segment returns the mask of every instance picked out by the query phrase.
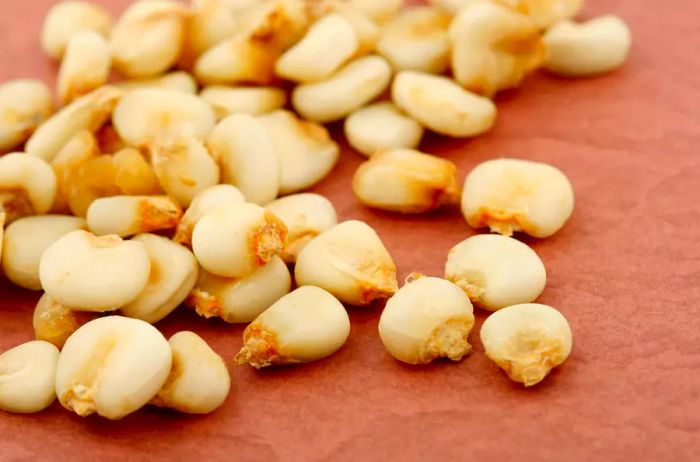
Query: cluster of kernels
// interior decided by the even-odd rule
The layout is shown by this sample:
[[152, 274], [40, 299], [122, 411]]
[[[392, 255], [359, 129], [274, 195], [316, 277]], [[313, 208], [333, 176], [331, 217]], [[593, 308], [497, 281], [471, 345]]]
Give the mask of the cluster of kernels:
[[300, 115], [307, 119], [322, 123], [334, 122], [341, 119], [378, 97], [388, 86], [391, 80], [392, 70], [387, 60], [379, 56], [373, 55], [359, 58], [348, 63], [326, 80], [298, 85], [292, 93], [292, 102], [294, 107]]
[[166, 381], [150, 403], [157, 406], [171, 408], [185, 413], [198, 414], [206, 414], [212, 412], [222, 405], [229, 393], [230, 387], [230, 377], [225, 362], [203, 339], [193, 332], [183, 331], [172, 336], [168, 342], [172, 352], [172, 367]]
[[41, 284], [39, 276], [39, 266], [41, 257], [45, 250], [64, 235], [72, 231], [87, 228], [86, 222], [81, 218], [62, 215], [42, 215], [22, 218], [10, 224], [7, 228], [3, 241], [2, 268], [6, 277], [18, 286], [32, 290], [41, 290]]
[[569, 21], [562, 22], [551, 28], [544, 36], [544, 41], [547, 46], [548, 56], [544, 66], [547, 70], [555, 74], [573, 77], [591, 76], [612, 71], [618, 68], [627, 60], [631, 45], [631, 33], [625, 22], [616, 16], [607, 15], [579, 24]]
[[160, 230], [174, 229], [179, 222], [182, 212], [181, 207], [167, 196], [114, 196], [93, 200], [87, 211], [87, 222], [89, 230], [98, 235], [115, 235], [123, 237]]
[[546, 282], [546, 270], [538, 255], [528, 246], [515, 239], [499, 235], [478, 235], [469, 238], [458, 244], [450, 250], [445, 268], [445, 277], [463, 289], [473, 303], [479, 307], [493, 311], [512, 305], [532, 302], [543, 292]]
[[98, 237], [84, 230], [77, 230], [68, 233], [53, 243], [42, 255], [39, 267], [40, 284], [49, 296], [61, 304], [76, 310], [87, 311], [113, 311], [133, 301], [142, 293], [148, 282], [151, 268], [150, 258], [143, 244], [135, 241], [125, 241], [114, 235]]
[[460, 189], [457, 178], [457, 167], [450, 161], [416, 151], [399, 149], [387, 151], [376, 154], [358, 168], [353, 179], [353, 192], [362, 203], [370, 207], [406, 213], [419, 213], [431, 211], [445, 205], [457, 204], [460, 200]]
[[203, 89], [200, 94], [201, 98], [210, 103], [216, 114], [217, 119], [221, 120], [231, 115], [241, 113], [253, 115], [258, 115], [274, 111], [283, 107], [286, 103], [287, 99], [286, 92], [282, 89], [274, 87], [235, 87], [219, 86], [213, 85]]
[[321, 233], [331, 228], [337, 224], [337, 215], [333, 204], [323, 196], [311, 193], [300, 193], [281, 198], [266, 205], [266, 209], [283, 221], [288, 231], [285, 246], [281, 256], [286, 263], [294, 263], [300, 251], [312, 240]]
[[563, 363], [570, 354], [572, 347], [572, 334], [568, 322], [560, 312], [548, 306], [539, 304], [520, 304], [504, 308], [489, 316], [482, 326], [480, 334], [487, 356], [506, 372], [511, 379], [527, 386], [535, 385], [544, 379], [551, 369]]
[[[349, 334], [349, 320], [340, 302], [359, 306], [390, 297], [379, 323], [380, 336], [392, 356], [415, 365], [443, 357], [458, 360], [470, 350], [467, 338], [473, 324], [471, 303], [494, 312], [481, 329], [486, 353], [515, 380], [532, 386], [567, 358], [572, 336], [564, 317], [544, 305], [511, 305], [534, 301], [544, 288], [547, 272], [532, 249], [506, 236], [473, 236], [450, 250], [444, 279], [415, 276], [397, 293], [396, 267], [376, 232], [360, 221], [338, 223], [333, 205], [318, 194], [298, 194], [276, 200], [278, 196], [302, 191], [323, 179], [338, 161], [339, 148], [321, 124], [347, 118], [345, 129], [351, 145], [371, 158], [357, 170], [353, 190], [365, 205], [403, 212], [424, 212], [459, 200], [454, 164], [416, 151], [425, 128], [452, 137], [477, 136], [493, 127], [497, 109], [489, 97], [515, 85], [540, 66], [560, 75], [584, 76], [613, 71], [627, 59], [631, 41], [629, 29], [618, 17], [604, 16], [579, 25], [570, 21], [582, 7], [583, 0], [434, 0], [435, 7], [418, 7], [401, 12], [402, 0], [267, 0], [193, 0], [190, 7], [167, 0], [137, 0], [114, 25], [106, 10], [82, 1], [59, 2], [48, 14], [42, 30], [42, 48], [60, 64], [56, 93], [64, 108], [54, 115], [51, 93], [40, 81], [20, 80], [0, 86], [0, 154], [25, 146], [25, 152], [0, 157], [0, 256], [6, 277], [22, 287], [47, 290], [33, 313], [36, 338], [67, 349], [55, 388], [63, 405], [83, 416], [94, 412], [117, 420], [147, 403], [202, 414], [221, 406], [231, 385], [224, 362], [195, 334], [183, 331], [169, 342], [147, 325], [163, 318], [184, 301], [203, 316], [250, 324], [236, 362], [262, 366], [318, 360], [338, 350]], [[566, 176], [552, 166], [503, 158], [477, 166], [466, 179], [461, 206], [468, 224], [509, 235], [519, 231], [547, 238], [563, 226], [573, 209], [573, 191]], [[0, 380], [0, 408], [21, 412], [39, 411], [53, 400], [52, 347], [36, 341], [0, 355], [0, 378], [10, 370], [11, 380]], [[282, 79], [293, 81], [291, 104], [307, 121], [281, 109], [288, 100], [284, 87], [231, 87], [224, 84], [278, 85]], [[89, 316], [118, 309], [139, 321], [115, 316], [79, 327]], [[105, 86], [112, 66], [131, 81]], [[369, 105], [391, 85], [392, 101]], [[299, 289], [289, 294], [293, 282], [285, 263], [292, 263]], [[86, 216], [88, 220], [56, 215], [33, 217], [51, 211]], [[34, 356], [47, 373], [33, 373]], [[174, 235], [173, 239], [145, 233], [151, 230]], [[145, 370], [154, 372], [146, 382], [137, 381]], [[451, 67], [455, 82], [442, 76]], [[142, 345], [153, 350], [140, 359]]]
[[18, 147], [28, 139], [32, 134], [53, 112], [53, 100], [50, 89], [41, 81], [25, 79], [11, 81], [0, 85], [0, 154], [10, 151]]
[[54, 388], [59, 352], [55, 346], [47, 342], [37, 340], [25, 343], [0, 354], [0, 409], [7, 411], [19, 413], [31, 413], [38, 412], [50, 406], [56, 398], [56, 393]]
[[243, 323], [252, 321], [280, 298], [288, 293], [291, 288], [291, 277], [288, 269], [283, 261], [279, 257], [275, 256], [265, 265], [257, 269], [250, 275], [240, 278], [231, 278], [218, 276], [205, 270], [201, 270], [196, 286], [187, 297], [186, 304], [192, 308], [200, 315], [206, 318], [218, 317], [229, 323]]
[[344, 307], [333, 295], [318, 287], [309, 286], [299, 288], [280, 299], [256, 318], [244, 331], [244, 345], [234, 360], [239, 364], [249, 364], [256, 368], [283, 364], [306, 363], [327, 357], [340, 349], [347, 340], [350, 330], [350, 321]]
[[377, 47], [377, 51], [391, 62], [394, 68], [398, 70], [411, 70], [439, 74], [443, 73], [448, 69], [450, 61], [450, 44], [448, 36], [448, 27], [452, 18], [447, 14], [437, 8], [427, 7], [418, 7], [405, 10], [383, 25]]
[[469, 225], [475, 228], [488, 227], [494, 232], [509, 236], [521, 231], [534, 237], [543, 238], [551, 236], [565, 224], [573, 211], [574, 201], [573, 189], [567, 177], [558, 169], [550, 165], [536, 162], [514, 159], [497, 159], [482, 163], [472, 170], [465, 180], [461, 205], [463, 214]]
[[501, 90], [518, 86], [527, 75], [542, 65], [546, 55], [546, 49], [539, 30], [529, 17], [509, 8], [490, 2], [483, 2], [464, 9], [455, 17], [450, 26], [450, 36], [452, 43], [452, 69], [456, 81], [470, 91], [490, 97]]
[[453, 137], [472, 137], [483, 133], [489, 130], [495, 122], [497, 111], [495, 104], [490, 100], [468, 91], [461, 87], [451, 80], [444, 77], [411, 71], [403, 71], [398, 74], [394, 80], [392, 87], [392, 98], [394, 103], [406, 113], [434, 132]]
[[473, 306], [459, 287], [443, 279], [417, 275], [415, 279], [409, 281], [388, 300], [380, 318], [378, 329], [381, 341], [392, 356], [401, 361], [411, 364], [426, 364], [437, 358], [445, 357], [457, 362], [472, 349], [467, 339], [474, 324]]
[[245, 277], [268, 262], [276, 255], [280, 254], [284, 248], [287, 229], [281, 220], [261, 207], [250, 203], [228, 205], [214, 209], [197, 221], [192, 234], [192, 248], [201, 266], [208, 271], [220, 276], [236, 278]]
[[221, 184], [207, 188], [199, 193], [192, 201], [177, 226], [173, 240], [190, 248], [191, 246], [192, 233], [195, 225], [203, 216], [217, 208], [227, 205], [244, 203], [245, 199], [243, 195], [236, 187], [226, 184]]
[[415, 120], [402, 112], [391, 102], [381, 102], [369, 105], [354, 112], [347, 117], [344, 124], [344, 131], [350, 145], [359, 152], [369, 157], [379, 152], [392, 149], [401, 148], [415, 149], [420, 142], [424, 132], [423, 127]]
[[280, 171], [279, 184], [279, 195], [286, 195], [299, 192], [312, 186], [328, 175], [338, 160], [340, 153], [339, 145], [333, 140], [325, 127], [316, 123], [300, 119], [291, 112], [283, 110], [278, 110], [258, 117], [259, 121], [263, 124], [274, 145], [278, 158]]
[[147, 284], [141, 293], [131, 302], [121, 307], [121, 311], [124, 315], [151, 323], [159, 321], [167, 316], [185, 300], [197, 281], [199, 268], [194, 256], [190, 250], [166, 238], [151, 234], [138, 234], [131, 241], [142, 243], [150, 259], [150, 272]]
[[4, 211], [7, 224], [20, 218], [31, 215], [47, 213], [52, 207], [56, 193], [56, 177], [49, 164], [42, 160], [22, 153], [12, 153], [0, 157], [0, 209]]
[[112, 420], [120, 419], [142, 407], [154, 398], [165, 383], [171, 371], [172, 351], [167, 341], [157, 329], [144, 321], [118, 316], [108, 316], [91, 321], [81, 327], [67, 340], [59, 358], [56, 373], [55, 390], [61, 405], [83, 417], [94, 413]]
[[248, 201], [258, 204], [263, 205], [273, 200], [278, 196], [279, 190], [280, 170], [276, 148], [264, 125], [253, 116], [246, 114], [234, 114], [219, 122], [207, 139], [207, 145], [211, 153], [221, 166], [222, 172], [222, 180], [237, 187]]
[[390, 255], [376, 232], [365, 223], [353, 220], [343, 222], [322, 233], [303, 248], [297, 257], [295, 269], [295, 278], [298, 285], [311, 285], [323, 288], [345, 303], [358, 306], [366, 306], [377, 300], [387, 299], [395, 293], [398, 288], [396, 276], [396, 267]]

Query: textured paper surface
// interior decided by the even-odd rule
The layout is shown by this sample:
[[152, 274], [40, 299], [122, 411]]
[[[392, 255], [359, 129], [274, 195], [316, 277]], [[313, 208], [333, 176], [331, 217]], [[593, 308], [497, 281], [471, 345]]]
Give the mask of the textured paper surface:
[[[499, 125], [486, 136], [468, 141], [428, 137], [422, 148], [457, 162], [462, 177], [477, 163], [503, 155], [548, 162], [567, 172], [577, 193], [574, 217], [560, 233], [545, 241], [528, 240], [546, 264], [550, 280], [540, 301], [558, 307], [572, 324], [575, 345], [571, 358], [539, 386], [526, 390], [512, 383], [484, 355], [477, 333], [486, 313], [477, 313], [473, 353], [458, 365], [445, 362], [419, 368], [403, 366], [385, 354], [376, 332], [379, 309], [351, 309], [352, 331], [347, 345], [332, 358], [309, 365], [260, 372], [231, 365], [232, 392], [223, 409], [207, 417], [191, 417], [149, 408], [116, 423], [96, 417], [80, 419], [56, 405], [33, 417], [0, 413], [0, 460], [148, 460], [267, 461], [441, 460], [560, 461], [700, 460], [700, 186], [700, 62], [698, 58], [700, 5], [694, 1], [589, 0], [584, 17], [611, 12], [624, 16], [634, 32], [635, 47], [627, 67], [612, 76], [570, 82], [538, 74], [519, 89], [499, 96]], [[374, 226], [394, 256], [402, 277], [413, 270], [441, 276], [448, 248], [472, 234], [457, 210], [428, 216], [406, 217], [367, 210], [357, 204], [350, 191], [351, 176], [362, 158], [347, 149], [334, 173], [315, 190], [331, 197], [342, 219], [359, 218]], [[0, 80], [29, 76], [54, 80], [55, 67], [40, 52], [37, 33], [50, 0], [0, 0]], [[31, 315], [37, 295], [12, 289], [6, 281], [0, 282], [0, 351], [32, 338]], [[241, 342], [242, 327], [205, 321], [182, 309], [158, 326], [168, 335], [185, 328], [198, 332], [230, 363]], [[116, 13], [128, 2], [121, 0], [108, 3]]]

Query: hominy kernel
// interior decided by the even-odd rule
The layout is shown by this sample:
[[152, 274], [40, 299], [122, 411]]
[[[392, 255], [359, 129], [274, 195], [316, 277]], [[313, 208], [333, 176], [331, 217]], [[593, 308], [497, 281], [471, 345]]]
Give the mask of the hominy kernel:
[[520, 304], [504, 308], [490, 315], [482, 326], [480, 334], [486, 355], [507, 373], [511, 380], [522, 383], [526, 386], [532, 386], [543, 380], [553, 368], [558, 366], [566, 360], [572, 350], [572, 334], [568, 323], [562, 314], [555, 309], [541, 304]]
[[531, 248], [517, 240], [506, 236], [485, 234], [473, 236], [454, 246], [449, 252], [445, 270], [445, 278], [462, 288], [476, 306], [493, 311], [515, 304], [532, 302], [543, 292], [546, 282], [546, 270], [541, 260]]
[[358, 306], [366, 306], [374, 301], [388, 298], [395, 293], [398, 288], [396, 276], [396, 267], [390, 255], [379, 237], [373, 229], [362, 221], [344, 221], [324, 232], [307, 244], [298, 255], [295, 268], [295, 279], [299, 286], [311, 285], [323, 288], [345, 303]]
[[243, 347], [234, 359], [238, 365], [249, 364], [257, 369], [269, 366], [311, 362], [331, 355], [341, 348], [348, 338], [350, 330], [350, 321], [343, 305], [329, 293], [317, 287], [308, 286], [299, 288], [280, 299], [256, 318], [245, 330]]
[[381, 341], [392, 356], [401, 361], [411, 364], [426, 364], [437, 358], [445, 357], [457, 362], [472, 349], [467, 340], [474, 323], [473, 308], [465, 294], [455, 285], [443, 279], [419, 276], [407, 283], [389, 299], [381, 315], [378, 328]]
[[44, 410], [52, 404], [56, 397], [54, 386], [59, 350], [53, 345], [43, 341], [30, 341], [13, 348], [0, 354], [0, 409], [11, 412], [20, 413], [34, 413]]

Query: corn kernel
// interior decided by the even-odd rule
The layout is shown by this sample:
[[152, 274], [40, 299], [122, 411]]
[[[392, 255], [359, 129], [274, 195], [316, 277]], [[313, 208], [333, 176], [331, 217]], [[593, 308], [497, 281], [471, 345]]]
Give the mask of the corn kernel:
[[511, 380], [522, 383], [526, 386], [532, 386], [543, 380], [553, 368], [558, 366], [566, 360], [572, 350], [572, 334], [568, 322], [560, 312], [553, 308], [542, 304], [521, 304], [504, 308], [490, 315], [482, 326], [480, 334], [487, 356], [506, 372]]
[[259, 316], [244, 330], [244, 345], [233, 361], [240, 365], [249, 364], [258, 369], [266, 366], [311, 362], [331, 355], [341, 348], [348, 338], [350, 330], [349, 318], [342, 304], [329, 293], [322, 289], [312, 286], [299, 288], [279, 300]]

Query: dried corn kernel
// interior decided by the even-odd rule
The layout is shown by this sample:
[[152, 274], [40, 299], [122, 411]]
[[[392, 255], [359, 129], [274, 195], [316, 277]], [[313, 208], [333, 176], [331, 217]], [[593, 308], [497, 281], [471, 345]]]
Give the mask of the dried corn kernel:
[[204, 414], [211, 413], [223, 404], [230, 391], [230, 377], [225, 362], [203, 339], [193, 332], [183, 331], [172, 336], [168, 342], [172, 351], [172, 366], [170, 374], [162, 388], [150, 403], [155, 405], [174, 409], [181, 412], [193, 414]]
[[76, 217], [61, 215], [44, 215], [21, 218], [9, 225], [5, 231], [2, 260], [2, 268], [7, 278], [16, 285], [32, 290], [41, 290], [41, 283], [39, 277], [39, 265], [41, 257], [45, 250], [61, 237], [72, 231], [86, 228], [85, 220]]
[[233, 114], [242, 113], [253, 115], [257, 115], [267, 113], [283, 107], [286, 103], [286, 94], [284, 90], [276, 87], [243, 87], [209, 86], [202, 90], [200, 97], [211, 104], [219, 120], [223, 119]]
[[56, 177], [49, 164], [41, 159], [21, 153], [12, 153], [0, 157], [0, 210], [4, 210], [7, 222], [10, 223], [24, 216], [47, 213], [52, 207], [56, 193]]
[[572, 347], [572, 334], [568, 323], [562, 314], [555, 309], [541, 304], [520, 304], [504, 308], [490, 315], [482, 326], [480, 334], [486, 355], [507, 373], [511, 380], [522, 383], [526, 386], [532, 386], [543, 380], [553, 368], [563, 363], [570, 354]]
[[421, 213], [431, 211], [446, 205], [457, 204], [460, 200], [460, 189], [457, 178], [457, 169], [453, 162], [413, 150], [398, 149], [378, 153], [359, 167], [353, 179], [353, 192], [362, 203], [370, 207], [405, 213]]
[[280, 168], [279, 195], [285, 195], [295, 193], [311, 187], [327, 176], [333, 168], [338, 160], [340, 152], [339, 146], [331, 137], [327, 129], [321, 125], [297, 118], [291, 111], [278, 110], [258, 117], [259, 121], [263, 124], [275, 147]]
[[191, 238], [194, 227], [201, 217], [219, 207], [232, 204], [244, 203], [245, 199], [241, 192], [232, 185], [224, 184], [210, 187], [202, 191], [195, 197], [186, 211], [177, 227], [173, 240], [183, 245], [191, 247]]
[[36, 340], [42, 340], [48, 342], [61, 349], [70, 335], [74, 332], [83, 324], [92, 318], [91, 314], [72, 310], [59, 303], [47, 294], [43, 294], [39, 300], [35, 308], [32, 322]]
[[379, 27], [375, 22], [360, 9], [342, 0], [324, 0], [310, 4], [312, 16], [318, 18], [330, 13], [336, 13], [340, 15], [352, 26], [358, 41], [358, 48], [356, 52], [356, 56], [364, 55], [374, 51], [379, 37]]
[[493, 311], [515, 304], [532, 302], [543, 292], [546, 282], [546, 270], [538, 255], [527, 245], [509, 237], [498, 235], [476, 235], [465, 240], [453, 247], [449, 252], [445, 270], [445, 278], [462, 288], [475, 305], [488, 310]]
[[483, 133], [489, 130], [495, 122], [497, 111], [495, 104], [490, 100], [465, 90], [448, 78], [410, 71], [402, 71], [396, 77], [392, 86], [392, 98], [394, 103], [405, 112], [420, 123], [434, 132], [453, 137], [472, 137]]
[[446, 280], [432, 277], [419, 277], [405, 285], [388, 300], [379, 320], [378, 330], [382, 342], [390, 354], [398, 360], [411, 364], [426, 364], [437, 358], [445, 357], [457, 362], [472, 350], [468, 341], [468, 336], [474, 324], [473, 308], [469, 300], [458, 287]]
[[288, 268], [280, 258], [275, 256], [265, 265], [257, 269], [251, 274], [242, 278], [228, 278], [215, 275], [204, 270], [200, 272], [199, 280], [187, 299], [186, 304], [192, 308], [200, 315], [206, 318], [219, 317], [230, 323], [250, 322], [291, 290], [291, 278]]
[[55, 4], [49, 11], [44, 21], [41, 33], [41, 46], [48, 55], [55, 60], [61, 59], [70, 40], [76, 35], [85, 31], [94, 31], [105, 37], [109, 35], [112, 25], [112, 18], [104, 7], [88, 1], [62, 1]]
[[332, 203], [321, 195], [309, 193], [300, 193], [278, 199], [266, 205], [266, 209], [282, 220], [288, 229], [287, 239], [284, 250], [281, 255], [284, 261], [288, 263], [294, 263], [300, 251], [313, 239], [321, 233], [331, 228], [337, 224], [337, 215]]
[[293, 106], [302, 117], [316, 122], [325, 123], [339, 120], [378, 97], [389, 85], [392, 72], [391, 67], [385, 59], [379, 56], [371, 55], [351, 61], [327, 79], [319, 82], [302, 84], [296, 87], [292, 94]]
[[95, 157], [91, 157], [75, 166], [75, 168], [68, 171], [65, 181], [67, 188], [66, 194], [70, 211], [77, 216], [86, 217], [88, 208], [95, 199], [118, 195], [122, 192], [116, 185], [116, 170], [112, 156], [101, 155]]
[[181, 53], [184, 34], [184, 24], [189, 10], [178, 2], [167, 0], [138, 0], [129, 6], [115, 25], [110, 36], [110, 47], [114, 67], [125, 76], [141, 78], [155, 76], [166, 71], [176, 63]]
[[246, 203], [229, 205], [215, 209], [202, 217], [195, 225], [192, 236], [192, 244], [194, 253], [201, 266], [208, 271], [220, 276], [241, 278], [249, 275], [283, 251], [287, 230], [281, 220], [263, 208], [254, 204]]
[[11, 412], [20, 413], [34, 413], [44, 410], [52, 404], [56, 397], [54, 382], [56, 375], [56, 367], [59, 356], [59, 352], [57, 348], [49, 343], [41, 341], [30, 341], [13, 348], [0, 354], [0, 409]]
[[50, 90], [42, 81], [27, 79], [19, 79], [0, 84], [0, 154], [16, 148], [26, 141], [32, 134], [53, 112], [53, 98]]
[[115, 153], [112, 157], [112, 162], [114, 166], [114, 184], [123, 195], [157, 195], [163, 193], [153, 169], [140, 152], [132, 148], [125, 148]]
[[323, 288], [345, 303], [358, 306], [365, 306], [376, 300], [387, 299], [397, 291], [396, 267], [384, 245], [374, 230], [365, 223], [353, 220], [343, 222], [324, 232], [307, 244], [298, 255], [295, 270], [295, 280], [299, 286], [311, 285]]
[[247, 201], [262, 205], [274, 200], [278, 196], [279, 188], [280, 167], [275, 147], [268, 132], [260, 121], [248, 114], [234, 114], [221, 121], [210, 134], [207, 140], [207, 146], [211, 153], [221, 166], [223, 182], [235, 185], [245, 197]]
[[160, 185], [165, 192], [180, 205], [184, 207], [188, 206], [197, 194], [207, 188], [218, 184], [220, 176], [219, 167], [202, 142], [191, 136], [185, 136], [168, 142], [154, 143], [150, 150], [153, 169]]
[[630, 30], [624, 21], [617, 16], [606, 15], [578, 24], [568, 21], [562, 22], [554, 26], [545, 34], [544, 38], [548, 51], [548, 56], [544, 67], [549, 71], [559, 75], [575, 77], [596, 75], [613, 71], [621, 66], [628, 58], [632, 42]]
[[71, 137], [51, 162], [56, 178], [56, 195], [52, 210], [59, 213], [66, 213], [70, 211], [69, 202], [70, 193], [75, 191], [77, 170], [90, 159], [99, 156], [99, 147], [95, 137], [89, 130], [81, 130]]
[[143, 290], [136, 299], [121, 308], [121, 313], [128, 317], [135, 318], [151, 323], [155, 323], [166, 317], [185, 300], [197, 281], [198, 277], [198, 266], [193, 254], [186, 248], [166, 238], [151, 234], [139, 234], [131, 240], [142, 243], [149, 255], [151, 268], [148, 282]]
[[113, 196], [115, 197], [99, 198], [92, 202], [87, 212], [87, 223], [90, 231], [98, 235], [108, 235], [115, 234], [122, 237], [159, 230], [175, 228], [179, 222], [182, 212], [181, 208], [171, 199], [166, 196]]
[[104, 86], [77, 99], [62, 109], [50, 118], [37, 129], [26, 143], [25, 149], [28, 154], [36, 156], [50, 162], [69, 140], [78, 132], [82, 130], [97, 131], [110, 117], [121, 96], [121, 91], [112, 86]]
[[77, 98], [91, 92], [105, 84], [109, 76], [111, 61], [109, 46], [106, 40], [99, 33], [92, 31], [84, 31], [72, 38], [69, 42], [59, 71], [57, 87], [60, 102], [65, 105]]
[[450, 44], [448, 34], [448, 27], [452, 18], [447, 14], [437, 8], [427, 7], [417, 7], [405, 10], [390, 20], [382, 27], [380, 36], [377, 46], [378, 53], [388, 59], [396, 70], [412, 70], [440, 74], [448, 69], [450, 60]]
[[215, 124], [215, 115], [210, 105], [195, 95], [175, 91], [156, 88], [147, 88], [128, 92], [114, 110], [113, 123], [122, 140], [135, 147], [144, 148], [156, 143], [166, 143], [186, 135], [203, 140], [213, 128]]
[[417, 147], [424, 133], [424, 129], [418, 122], [402, 113], [395, 105], [389, 102], [382, 102], [373, 104], [357, 110], [348, 116], [344, 125], [344, 131], [350, 145], [364, 155], [369, 156], [381, 151], [398, 148], [405, 148], [412, 149]]
[[483, 2], [464, 9], [454, 18], [449, 31], [452, 44], [452, 69], [456, 81], [470, 91], [490, 97], [499, 91], [519, 86], [523, 79], [542, 64], [546, 56], [546, 49], [538, 29], [530, 18], [511, 9], [491, 2]]
[[275, 71], [277, 75], [286, 79], [301, 82], [313, 82], [328, 78], [341, 66], [356, 53], [359, 43], [352, 25], [338, 13], [331, 13], [319, 19], [309, 30], [302, 40], [284, 53], [275, 63]]
[[513, 159], [496, 159], [479, 164], [466, 178], [463, 189], [462, 202], [462, 212], [468, 224], [474, 228], [488, 227], [493, 231], [510, 237], [514, 232], [521, 231], [538, 238], [549, 237], [561, 228], [571, 215], [574, 205], [574, 192], [568, 179], [558, 168], [542, 163]]
[[312, 286], [299, 288], [283, 297], [257, 317], [244, 331], [244, 344], [234, 361], [239, 364], [249, 364], [256, 368], [278, 365], [311, 362], [331, 355], [341, 348], [346, 341], [350, 331], [350, 321], [342, 304], [329, 293], [322, 289]]
[[75, 310], [86, 311], [113, 311], [136, 299], [148, 282], [150, 271], [150, 260], [147, 252], [142, 243], [123, 240], [115, 235], [98, 237], [86, 231], [76, 230], [65, 235], [52, 244], [42, 255], [39, 270], [41, 284], [48, 295], [59, 303]]
[[172, 352], [168, 342], [158, 330], [144, 321], [118, 316], [108, 316], [91, 321], [79, 328], [67, 341], [59, 358], [56, 374], [56, 393], [61, 404], [66, 408], [83, 417], [94, 413], [113, 420], [118, 420], [146, 405], [158, 392], [165, 383], [171, 370]]

